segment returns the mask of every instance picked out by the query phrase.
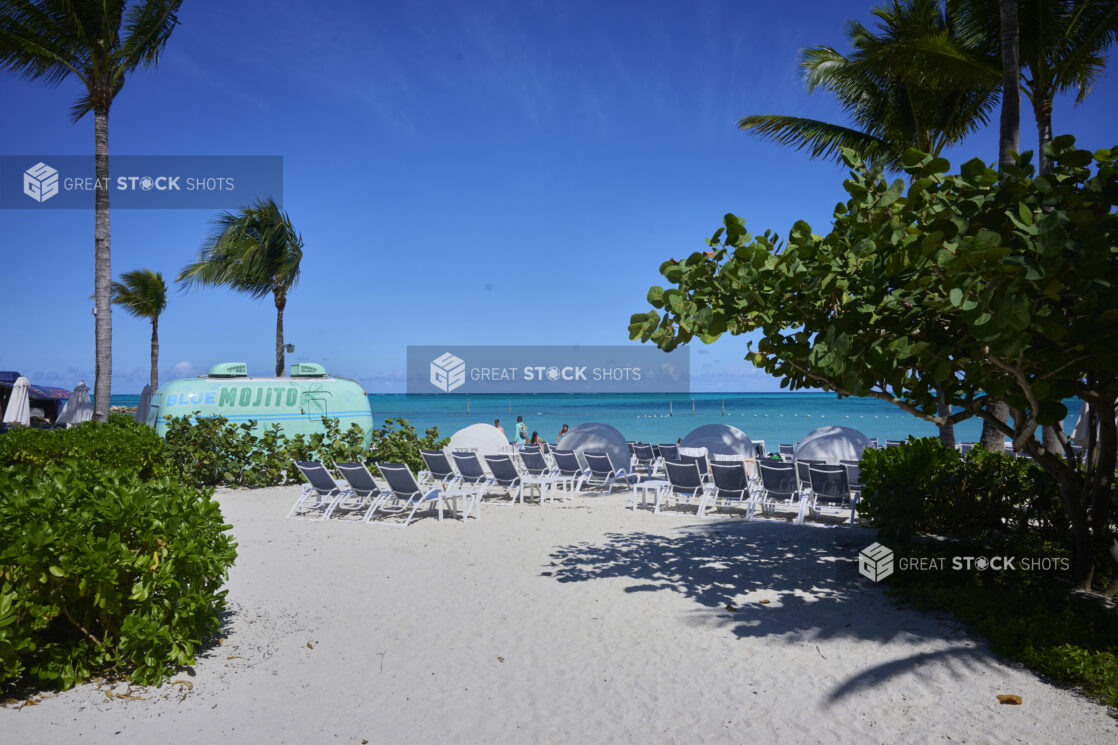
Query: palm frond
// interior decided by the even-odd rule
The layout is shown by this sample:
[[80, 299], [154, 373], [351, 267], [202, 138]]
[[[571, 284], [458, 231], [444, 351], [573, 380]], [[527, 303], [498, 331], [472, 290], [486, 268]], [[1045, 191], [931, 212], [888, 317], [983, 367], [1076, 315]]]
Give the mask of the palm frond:
[[132, 315], [152, 319], [158, 318], [167, 306], [167, 287], [161, 274], [146, 268], [123, 273], [120, 280], [111, 284], [112, 302], [121, 306]]
[[781, 115], [749, 115], [738, 122], [738, 128], [749, 133], [799, 150], [806, 149], [812, 158], [822, 158], [841, 162], [841, 148], [849, 148], [865, 160], [872, 162], [883, 159], [890, 164], [900, 156], [887, 141], [872, 134], [843, 126], [812, 119]]
[[296, 286], [299, 278], [303, 244], [302, 238], [295, 230], [288, 215], [281, 210], [272, 199], [265, 199], [236, 213], [222, 212], [213, 221], [211, 233], [201, 249], [197, 260], [180, 271], [178, 278], [181, 287], [226, 286], [257, 299], [279, 291], [285, 293]]

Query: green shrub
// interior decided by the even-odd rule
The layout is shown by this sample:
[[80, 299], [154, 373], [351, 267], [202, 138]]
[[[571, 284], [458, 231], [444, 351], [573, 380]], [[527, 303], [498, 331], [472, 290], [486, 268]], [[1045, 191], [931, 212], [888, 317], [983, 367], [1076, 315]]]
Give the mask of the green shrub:
[[879, 528], [880, 537], [887, 542], [906, 543], [918, 534], [946, 535], [969, 538], [1007, 532], [1020, 535], [1032, 532], [1045, 537], [1058, 538], [1067, 535], [1056, 482], [1031, 461], [973, 448], [964, 457], [935, 438], [911, 439], [896, 447], [865, 451], [861, 462], [863, 489], [859, 508], [863, 518]]
[[144, 482], [136, 471], [106, 470], [76, 458], [69, 461], [35, 470], [9, 466], [0, 469], [0, 682], [21, 681], [47, 687], [68, 688], [96, 673], [121, 674], [140, 684], [158, 684], [177, 667], [191, 664], [201, 642], [218, 630], [226, 593], [220, 590], [237, 552], [211, 491], [198, 491], [167, 476]]
[[358, 424], [352, 424], [343, 433], [338, 419], [322, 417], [324, 432], [287, 437], [279, 424], [273, 424], [260, 435], [255, 434], [256, 421], [234, 425], [222, 416], [202, 417], [196, 414], [168, 419], [165, 437], [167, 457], [175, 472], [187, 483], [198, 485], [230, 485], [256, 487], [277, 485], [292, 477], [292, 461], [318, 461], [327, 463], [364, 460], [364, 432]]
[[379, 473], [376, 469], [375, 462], [391, 462], [407, 464], [415, 474], [426, 467], [420, 453], [422, 449], [430, 450], [441, 449], [449, 443], [449, 438], [440, 438], [437, 426], [426, 429], [423, 438], [419, 437], [414, 427], [405, 418], [387, 418], [382, 428], [374, 430], [368, 459], [369, 469], [375, 474]]
[[71, 459], [81, 461], [89, 470], [102, 469], [133, 471], [145, 479], [164, 475], [168, 471], [165, 444], [152, 428], [136, 422], [131, 416], [113, 413], [107, 423], [89, 421], [72, 428], [52, 430], [29, 428], [13, 428], [0, 437], [0, 466], [15, 466], [39, 468]]

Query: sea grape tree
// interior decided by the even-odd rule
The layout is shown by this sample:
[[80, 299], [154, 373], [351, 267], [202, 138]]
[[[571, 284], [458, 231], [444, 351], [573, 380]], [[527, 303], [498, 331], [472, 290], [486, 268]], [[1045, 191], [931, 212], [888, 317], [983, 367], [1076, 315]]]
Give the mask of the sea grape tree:
[[[791, 389], [818, 387], [845, 396], [868, 396], [886, 400], [938, 426], [978, 416], [998, 428], [1060, 483], [1062, 505], [1072, 525], [1073, 568], [1077, 586], [1091, 587], [1100, 559], [1111, 565], [1109, 594], [1118, 594], [1118, 545], [1114, 533], [1114, 478], [1118, 436], [1113, 415], [1097, 416], [1083, 455], [1077, 455], [1059, 424], [1068, 412], [1062, 400], [1073, 396], [1089, 404], [1093, 412], [1113, 412], [1118, 396], [1118, 238], [1116, 150], [1087, 151], [1074, 148], [1074, 138], [1063, 135], [1045, 147], [1055, 166], [1050, 173], [1035, 177], [1028, 153], [1000, 175], [979, 160], [968, 161], [953, 175], [946, 160], [909, 150], [902, 163], [912, 182], [887, 181], [848, 150], [843, 155], [852, 170], [845, 186], [850, 199], [835, 206], [832, 230], [820, 237], [804, 222], [796, 222], [785, 243], [772, 234], [750, 235], [742, 219], [730, 213], [704, 250], [660, 266], [670, 287], [652, 287], [647, 297], [654, 310], [631, 316], [630, 336], [669, 350], [696, 339], [709, 344], [724, 334], [760, 333], [747, 358]], [[1046, 449], [1036, 433], [1042, 425], [1056, 428], [1060, 449]], [[1010, 421], [1000, 421], [986, 409], [991, 398], [1009, 403]], [[940, 397], [954, 408], [936, 409]]]

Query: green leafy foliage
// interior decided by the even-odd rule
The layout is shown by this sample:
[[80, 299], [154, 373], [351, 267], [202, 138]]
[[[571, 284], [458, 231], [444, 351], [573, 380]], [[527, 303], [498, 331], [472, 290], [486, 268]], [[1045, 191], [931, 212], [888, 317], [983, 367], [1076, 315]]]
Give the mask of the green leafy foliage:
[[89, 421], [75, 427], [53, 430], [44, 430], [32, 428], [14, 428], [0, 437], [0, 466], [42, 467], [77, 458], [90, 470], [101, 469], [131, 471], [146, 479], [156, 477], [167, 473], [166, 449], [163, 440], [150, 428], [134, 421], [132, 417], [122, 414], [111, 414], [108, 423]]
[[[792, 226], [786, 245], [773, 234], [750, 235], [742, 218], [728, 214], [703, 251], [662, 263], [661, 272], [673, 287], [653, 288], [647, 299], [654, 309], [631, 316], [630, 336], [669, 350], [696, 339], [709, 343], [724, 333], [760, 335], [747, 358], [790, 388], [818, 387], [845, 395], [877, 397], [936, 424], [953, 424], [976, 415], [1015, 443], [1060, 484], [1060, 498], [1076, 544], [1076, 584], [1091, 588], [1099, 561], [1110, 562], [1114, 579], [1107, 591], [1118, 595], [1118, 570], [1107, 549], [1114, 539], [1114, 525], [1091, 516], [1112, 513], [1118, 434], [1113, 417], [1103, 415], [1082, 459], [1074, 458], [1062, 431], [1055, 431], [1062, 448], [1053, 452], [1036, 435], [1041, 426], [1056, 426], [1067, 414], [1063, 399], [1078, 397], [1102, 413], [1114, 410], [1118, 392], [1118, 149], [1077, 150], [1071, 136], [1060, 136], [1044, 147], [1053, 164], [1051, 172], [1035, 177], [1028, 153], [1000, 174], [977, 159], [963, 164], [957, 174], [947, 174], [948, 162], [911, 149], [902, 159], [910, 183], [885, 181], [879, 168], [869, 169], [848, 150], [843, 155], [853, 171], [844, 185], [850, 199], [835, 206], [831, 231], [819, 236], [803, 221]], [[1002, 422], [989, 410], [992, 400], [1008, 404], [1010, 421]], [[940, 414], [941, 397], [951, 413]]]
[[236, 556], [235, 547], [211, 490], [200, 492], [167, 476], [143, 481], [136, 470], [106, 470], [78, 458], [43, 467], [7, 466], [0, 469], [0, 682], [20, 680], [44, 687], [68, 688], [96, 673], [123, 674], [139, 684], [158, 684], [178, 667], [191, 664], [202, 641], [218, 630], [226, 596], [221, 587]]
[[1066, 535], [1067, 525], [1060, 509], [1057, 483], [1039, 467], [1027, 460], [974, 448], [963, 455], [934, 438], [911, 439], [898, 446], [865, 452], [861, 462], [863, 489], [859, 505], [861, 516], [879, 529], [881, 539], [890, 544], [906, 544], [919, 534], [1000, 540], [1007, 535], [1022, 536], [1030, 534], [1053, 538]]
[[196, 412], [192, 415], [169, 418], [165, 435], [168, 457], [172, 468], [185, 482], [198, 485], [218, 485], [260, 487], [281, 484], [291, 473], [293, 460], [318, 461], [330, 464], [336, 461], [361, 461], [365, 452], [363, 444], [364, 433], [359, 425], [353, 424], [343, 432], [338, 419], [322, 417], [324, 432], [307, 435], [299, 434], [290, 438], [284, 434], [279, 424], [273, 424], [260, 435], [254, 434], [255, 420], [234, 426], [225, 416], [203, 417]]
[[375, 462], [393, 462], [406, 464], [415, 472], [423, 470], [425, 466], [420, 453], [421, 449], [441, 449], [449, 443], [449, 438], [440, 438], [437, 426], [426, 429], [423, 438], [419, 437], [415, 429], [405, 418], [387, 418], [383, 427], [374, 430], [368, 459], [370, 470], [376, 473]]

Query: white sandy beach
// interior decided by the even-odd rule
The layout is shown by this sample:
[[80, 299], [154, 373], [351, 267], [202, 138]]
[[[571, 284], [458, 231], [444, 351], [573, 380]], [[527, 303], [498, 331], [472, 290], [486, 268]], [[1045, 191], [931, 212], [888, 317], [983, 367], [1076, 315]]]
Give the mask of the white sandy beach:
[[[580, 497], [566, 505], [487, 506], [478, 522], [422, 520], [405, 529], [283, 519], [298, 487], [218, 493], [240, 547], [228, 584], [230, 607], [224, 640], [203, 653], [193, 670], [173, 677], [192, 685], [114, 689], [143, 700], [110, 698], [94, 684], [42, 698], [38, 705], [0, 709], [0, 743], [746, 743], [1115, 743], [1118, 723], [1107, 709], [998, 659], [954, 622], [894, 606], [881, 589], [858, 576], [854, 557], [873, 537], [868, 530], [670, 516], [625, 510], [626, 496]], [[1022, 696], [1022, 706], [999, 705], [1002, 692]]]

